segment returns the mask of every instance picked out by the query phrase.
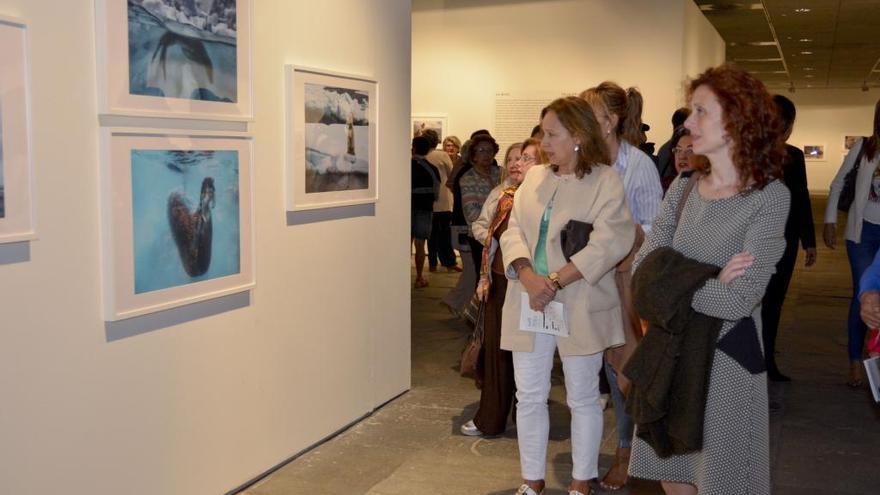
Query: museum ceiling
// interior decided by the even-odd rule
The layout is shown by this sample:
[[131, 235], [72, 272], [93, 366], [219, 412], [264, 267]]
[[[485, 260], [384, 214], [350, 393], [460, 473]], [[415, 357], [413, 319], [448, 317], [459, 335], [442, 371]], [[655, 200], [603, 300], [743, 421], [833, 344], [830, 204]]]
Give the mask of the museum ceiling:
[[880, 21], [880, 0], [766, 0], [754, 2], [739, 2], [703, 0], [694, 0], [725, 41], [727, 60], [735, 63], [760, 77], [768, 86], [793, 88], [880, 88], [880, 37], [877, 32]]

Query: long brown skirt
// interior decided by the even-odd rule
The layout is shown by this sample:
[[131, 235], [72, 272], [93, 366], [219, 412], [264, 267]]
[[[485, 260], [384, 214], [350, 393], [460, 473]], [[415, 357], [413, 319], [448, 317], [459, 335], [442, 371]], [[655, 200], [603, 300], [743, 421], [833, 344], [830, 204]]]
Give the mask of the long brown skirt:
[[499, 435], [505, 432], [507, 420], [514, 403], [515, 387], [512, 352], [500, 349], [501, 331], [501, 317], [507, 285], [505, 276], [493, 272], [489, 297], [486, 303], [484, 329], [484, 339], [481, 355], [483, 378], [479, 408], [474, 418], [474, 422], [478, 429], [486, 435]]

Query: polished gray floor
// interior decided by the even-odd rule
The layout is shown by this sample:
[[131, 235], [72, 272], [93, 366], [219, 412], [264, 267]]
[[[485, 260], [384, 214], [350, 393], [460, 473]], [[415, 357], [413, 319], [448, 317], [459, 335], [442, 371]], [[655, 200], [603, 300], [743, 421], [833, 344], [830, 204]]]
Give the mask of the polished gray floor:
[[[519, 482], [519, 468], [514, 426], [502, 438], [464, 438], [457, 428], [474, 413], [479, 394], [472, 381], [458, 377], [454, 366], [466, 338], [466, 328], [438, 302], [456, 280], [456, 274], [431, 273], [430, 287], [412, 292], [412, 389], [340, 435], [311, 450], [244, 492], [250, 495], [329, 494], [413, 495], [512, 494]], [[771, 433], [772, 471], [775, 495], [875, 495], [880, 493], [880, 409], [872, 401], [868, 389], [852, 390], [844, 385], [847, 367], [845, 321], [850, 292], [850, 275], [841, 238], [835, 251], [820, 246], [817, 266], [805, 270], [800, 259], [787, 300], [780, 331], [778, 359], [781, 369], [795, 379], [788, 385], [771, 384]], [[556, 373], [551, 398], [551, 435], [546, 495], [565, 494], [571, 470], [568, 437], [568, 417], [560, 375]], [[605, 429], [600, 462], [600, 474], [610, 466], [616, 437], [612, 410], [605, 412]], [[629, 488], [616, 493], [651, 494], [663, 493], [655, 483], [634, 481]], [[819, 220], [823, 202], [814, 200]]]

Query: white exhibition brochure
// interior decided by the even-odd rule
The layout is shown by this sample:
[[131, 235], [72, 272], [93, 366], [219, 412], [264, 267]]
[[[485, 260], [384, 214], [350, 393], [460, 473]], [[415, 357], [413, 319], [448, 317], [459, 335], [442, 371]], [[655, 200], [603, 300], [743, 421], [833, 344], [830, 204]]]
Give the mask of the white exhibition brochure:
[[546, 305], [543, 312], [533, 311], [529, 305], [529, 295], [525, 292], [521, 292], [521, 301], [520, 330], [532, 332], [543, 333], [566, 337], [569, 336], [569, 331], [564, 318], [564, 306], [561, 302], [553, 301]]

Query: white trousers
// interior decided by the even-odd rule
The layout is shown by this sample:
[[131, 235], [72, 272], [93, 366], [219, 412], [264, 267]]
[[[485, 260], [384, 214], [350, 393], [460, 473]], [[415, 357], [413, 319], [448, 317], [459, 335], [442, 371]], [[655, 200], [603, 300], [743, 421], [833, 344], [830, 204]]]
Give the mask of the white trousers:
[[[533, 352], [513, 352], [514, 371], [517, 390], [517, 429], [522, 475], [524, 480], [543, 480], [545, 476], [547, 448], [549, 437], [549, 412], [547, 403], [551, 386], [551, 374], [556, 346], [556, 336], [536, 333]], [[598, 375], [603, 363], [603, 352], [592, 355], [562, 357], [567, 400], [571, 413], [571, 442], [573, 470], [572, 477], [578, 480], [589, 480], [598, 476], [598, 459], [603, 427], [603, 414], [599, 402]]]

